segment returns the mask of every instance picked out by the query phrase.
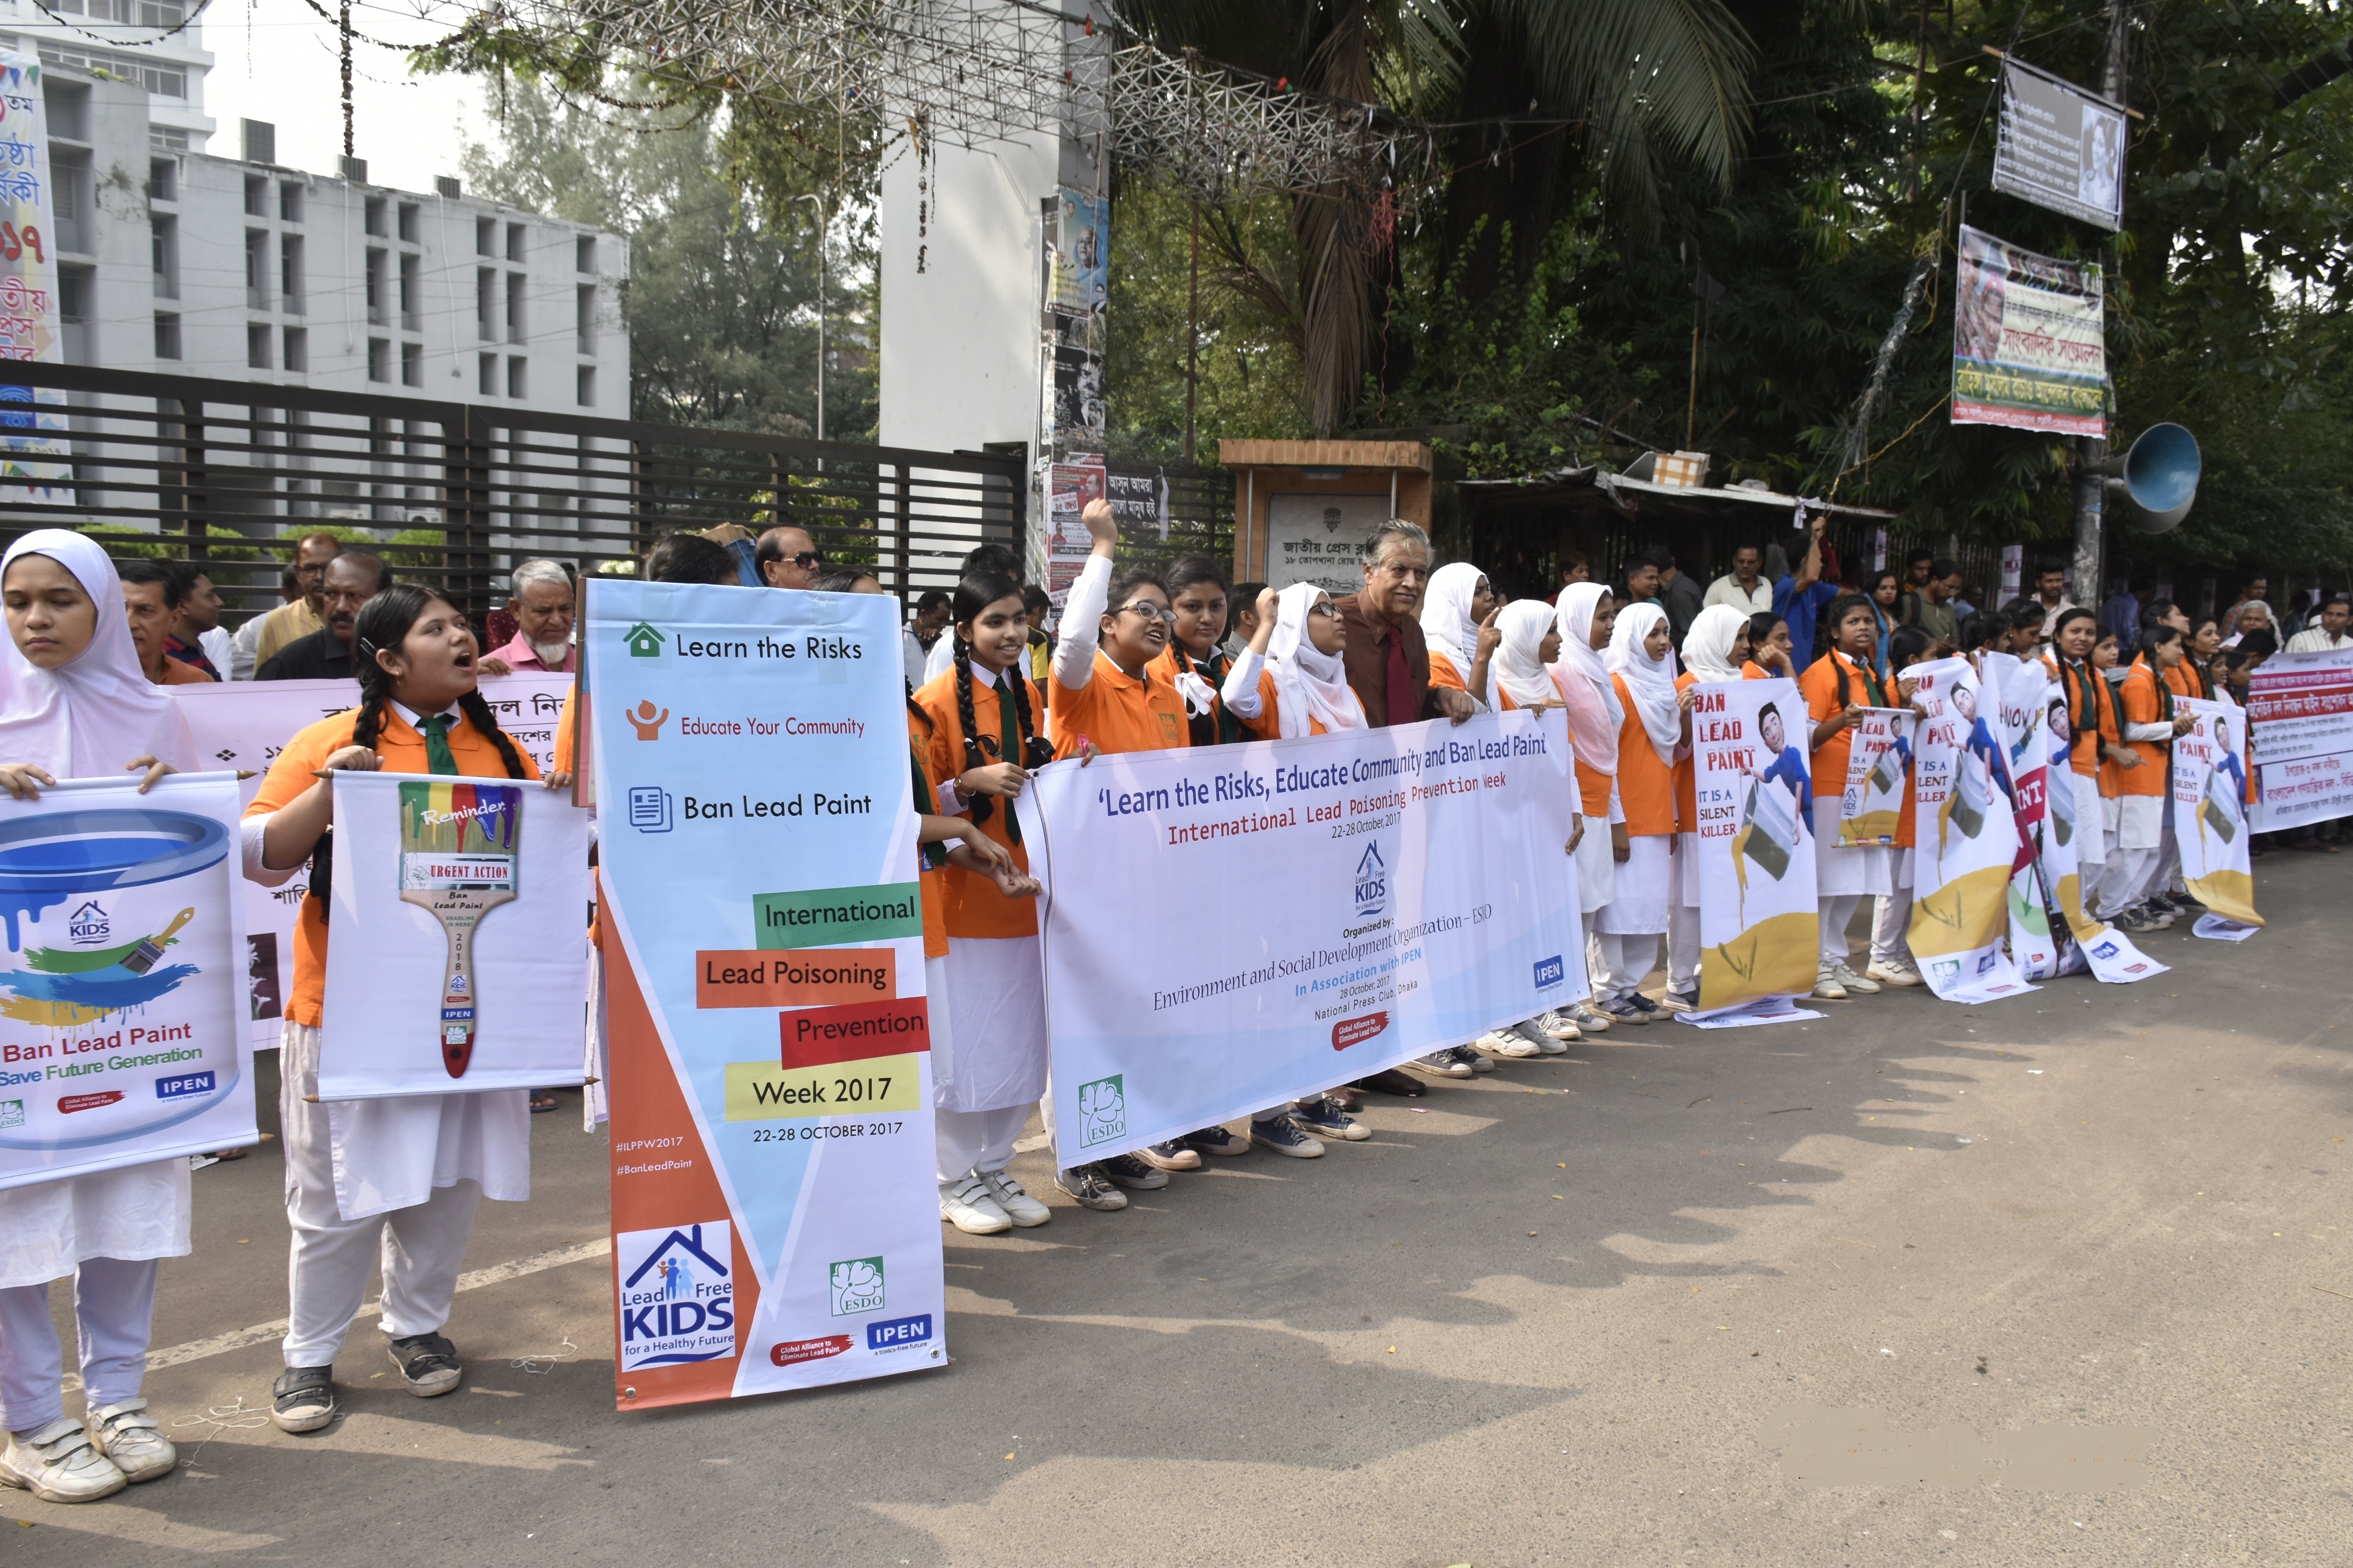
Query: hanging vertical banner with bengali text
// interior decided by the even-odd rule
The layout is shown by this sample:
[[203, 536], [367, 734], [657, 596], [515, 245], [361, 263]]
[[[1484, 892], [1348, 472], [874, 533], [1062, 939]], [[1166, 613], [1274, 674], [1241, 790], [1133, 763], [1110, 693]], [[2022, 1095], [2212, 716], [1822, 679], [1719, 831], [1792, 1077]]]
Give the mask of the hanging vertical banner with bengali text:
[[[58, 285], [56, 210], [42, 83], [43, 66], [33, 53], [0, 52], [0, 359], [61, 363], [65, 357]], [[0, 502], [71, 506], [68, 399], [63, 390], [10, 385], [0, 369]]]
[[1955, 424], [1982, 424], [2098, 437], [2106, 435], [2103, 275], [2099, 266], [2040, 256], [1965, 226], [1960, 230], [1956, 289], [1952, 419]]

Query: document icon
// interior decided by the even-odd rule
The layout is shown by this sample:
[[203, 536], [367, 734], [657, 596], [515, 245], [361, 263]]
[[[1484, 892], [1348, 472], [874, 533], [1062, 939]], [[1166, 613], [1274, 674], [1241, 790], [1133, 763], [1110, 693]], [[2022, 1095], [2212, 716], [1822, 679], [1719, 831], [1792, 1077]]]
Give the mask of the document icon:
[[656, 785], [632, 786], [628, 793], [628, 816], [630, 826], [642, 832], [658, 833], [671, 831], [671, 800], [666, 791]]

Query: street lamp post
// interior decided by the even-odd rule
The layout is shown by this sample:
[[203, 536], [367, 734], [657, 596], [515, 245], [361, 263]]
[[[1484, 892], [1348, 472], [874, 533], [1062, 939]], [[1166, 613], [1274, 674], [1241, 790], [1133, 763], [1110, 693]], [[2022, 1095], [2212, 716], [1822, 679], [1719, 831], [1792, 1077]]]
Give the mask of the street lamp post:
[[826, 268], [827, 216], [821, 195], [805, 194], [791, 198], [792, 202], [808, 201], [815, 204], [818, 223], [817, 238], [818, 264], [818, 326], [816, 437], [821, 442], [825, 437]]

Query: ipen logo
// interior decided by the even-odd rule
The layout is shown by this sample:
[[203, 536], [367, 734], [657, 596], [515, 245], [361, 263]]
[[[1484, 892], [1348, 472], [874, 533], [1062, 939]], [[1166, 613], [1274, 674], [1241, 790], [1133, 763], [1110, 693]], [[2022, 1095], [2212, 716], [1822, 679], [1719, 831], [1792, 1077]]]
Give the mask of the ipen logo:
[[1535, 963], [1534, 966], [1535, 987], [1540, 991], [1561, 984], [1566, 977], [1563, 955], [1555, 955]]
[[870, 1351], [881, 1351], [926, 1342], [932, 1338], [932, 1317], [928, 1313], [869, 1324], [866, 1331], [867, 1346]]
[[672, 829], [672, 799], [664, 789], [653, 785], [632, 786], [627, 794], [627, 816], [631, 826], [644, 833], [667, 833]]
[[202, 1071], [160, 1078], [154, 1081], [157, 1098], [166, 1100], [200, 1096], [213, 1092], [216, 1085], [216, 1075], [214, 1070]]

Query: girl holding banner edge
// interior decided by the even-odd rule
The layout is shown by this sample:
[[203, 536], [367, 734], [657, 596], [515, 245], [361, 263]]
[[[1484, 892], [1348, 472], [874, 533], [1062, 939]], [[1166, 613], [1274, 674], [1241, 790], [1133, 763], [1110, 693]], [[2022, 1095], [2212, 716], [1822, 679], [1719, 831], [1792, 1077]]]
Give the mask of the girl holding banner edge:
[[2174, 738], [2195, 726], [2191, 715], [2173, 712], [2172, 693], [2161, 677], [2180, 662], [2186, 647], [2179, 627], [2160, 624], [2145, 631], [2142, 648], [2116, 695], [2124, 745], [2111, 758], [2116, 779], [2116, 828], [2108, 873], [2104, 879], [2099, 917], [2134, 933], [2170, 926], [2173, 915], [2147, 907], [2162, 850], [2170, 746]]
[[[1871, 938], [1871, 956], [1865, 977], [1883, 984], [1903, 987], [1926, 984], [1907, 941], [1915, 880], [1915, 774], [1909, 742], [1899, 735], [1896, 747], [1902, 752], [1906, 792], [1898, 814], [1894, 842], [1888, 849], [1890, 891], [1875, 900]], [[1916, 626], [1896, 626], [1886, 637], [1887, 679], [1894, 682], [1896, 700], [1925, 721], [1926, 710], [1916, 700], [1916, 680], [1905, 679], [1903, 670], [1931, 658], [1936, 647], [1935, 638]]]
[[[1701, 984], [1701, 911], [1695, 755], [1687, 745], [1674, 767], [1678, 826], [1672, 897], [1668, 911], [1669, 995], [1685, 1010], [1697, 1009]], [[1718, 605], [1704, 608], [1686, 634], [1683, 650], [1684, 671], [1675, 681], [1679, 694], [1699, 684], [1767, 678], [1749, 662], [1748, 617], [1731, 605]]]
[[[1602, 657], [1613, 636], [1617, 610], [1607, 585], [1583, 581], [1565, 586], [1555, 605], [1560, 653], [1549, 671], [1567, 710], [1579, 801], [1580, 832], [1576, 840], [1580, 915], [1589, 932], [1592, 919], [1614, 896], [1619, 848], [1626, 844], [1617, 787], [1620, 732], [1626, 717]], [[1585, 1032], [1605, 1033], [1614, 1020], [1598, 994], [1572, 1009], [1573, 1021]], [[1649, 1015], [1638, 1012], [1625, 1021], [1647, 1023]]]
[[[266, 887], [281, 884], [306, 861], [312, 865], [311, 894], [302, 903], [281, 1044], [281, 1110], [291, 1237], [286, 1370], [273, 1385], [272, 1422], [297, 1434], [326, 1426], [336, 1412], [332, 1370], [380, 1258], [385, 1281], [382, 1324], [405, 1387], [418, 1398], [449, 1394], [464, 1376], [455, 1347], [443, 1334], [479, 1199], [525, 1201], [529, 1193], [529, 1114], [524, 1089], [322, 1103], [315, 1099], [328, 942], [326, 861], [335, 770], [375, 771], [540, 780], [537, 765], [505, 735], [478, 688], [479, 646], [463, 615], [431, 589], [403, 584], [382, 590], [362, 608], [353, 632], [363, 700], [358, 707], [301, 730], [278, 755], [243, 820], [244, 875]], [[569, 787], [567, 772], [542, 780], [549, 789]]]
[[[190, 1253], [191, 1190], [187, 1160], [174, 1158], [0, 1190], [0, 1426], [7, 1429], [0, 1482], [56, 1503], [87, 1502], [170, 1473], [178, 1458], [141, 1398], [160, 1259]], [[141, 793], [189, 761], [193, 744], [177, 704], [146, 679], [130, 634], [122, 592], [113, 564], [94, 542], [59, 529], [27, 532], [0, 558], [0, 585], [10, 637], [0, 655], [0, 786], [25, 801], [62, 778], [99, 778], [142, 771]], [[49, 1281], [73, 1276], [86, 1422], [63, 1415], [63, 1354], [49, 1308]]]
[[1886, 846], [1841, 844], [1840, 823], [1854, 730], [1869, 710], [1895, 708], [1875, 668], [1879, 624], [1872, 602], [1862, 595], [1845, 594], [1833, 600], [1823, 614], [1831, 645], [1799, 680], [1811, 723], [1811, 775], [1820, 784], [1813, 797], [1820, 932], [1816, 998], [1831, 999], [1880, 992], [1882, 984], [1850, 967], [1847, 930], [1863, 897], [1884, 898], [1894, 892]]
[[1617, 614], [1607, 659], [1612, 691], [1623, 717], [1617, 741], [1616, 864], [1611, 898], [1594, 916], [1588, 945], [1596, 1005], [1615, 1021], [1645, 1024], [1656, 1016], [1689, 1010], [1684, 1000], [1670, 992], [1665, 1003], [1653, 1003], [1637, 989], [1669, 927], [1668, 908], [1678, 824], [1673, 767], [1688, 742], [1690, 689], [1678, 689], [1669, 626], [1663, 610], [1653, 603], [1638, 603]]
[[2055, 623], [2049, 667], [2063, 695], [2070, 745], [2067, 786], [2073, 800], [2073, 827], [2081, 901], [2086, 912], [2094, 908], [2106, 867], [2109, 830], [2104, 799], [2108, 788], [2102, 762], [2121, 742], [2113, 693], [2091, 658], [2099, 633], [2096, 613], [2080, 605], [2063, 612]]
[[1437, 568], [1429, 577], [1419, 617], [1430, 658], [1430, 685], [1461, 689], [1487, 707], [1499, 709], [1493, 662], [1501, 642], [1495, 621], [1502, 608], [1486, 575], [1469, 563], [1456, 562]]

